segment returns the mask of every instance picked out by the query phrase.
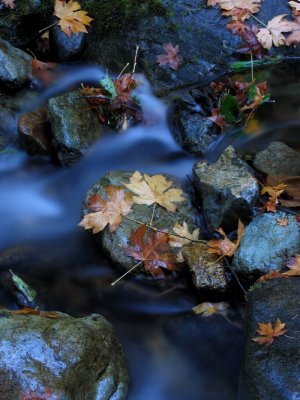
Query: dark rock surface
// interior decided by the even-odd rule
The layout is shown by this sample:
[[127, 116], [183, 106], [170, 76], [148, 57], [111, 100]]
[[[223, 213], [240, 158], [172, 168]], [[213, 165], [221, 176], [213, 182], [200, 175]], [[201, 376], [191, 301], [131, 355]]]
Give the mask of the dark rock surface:
[[[245, 228], [245, 232], [239, 247], [234, 255], [233, 264], [235, 271], [249, 278], [267, 273], [276, 270], [284, 269], [287, 257], [292, 256], [300, 252], [300, 229], [294, 215], [283, 213], [285, 212], [277, 212], [275, 213], [265, 213], [255, 217], [251, 223]], [[288, 226], [281, 226], [277, 223], [277, 219], [282, 219], [288, 217]]]
[[126, 400], [128, 380], [123, 353], [120, 345], [113, 333], [111, 325], [100, 315], [94, 314], [84, 318], [74, 318], [58, 312], [58, 319], [53, 319], [31, 315], [13, 315], [6, 309], [1, 308], [0, 313], [1, 336], [0, 345], [0, 377], [1, 381], [0, 394], [1, 399], [19, 400], [21, 395], [30, 394], [30, 390], [41, 397], [47, 390], [52, 393], [52, 397], [68, 400], [79, 399]]
[[[240, 398], [244, 400], [259, 400], [263, 399], [282, 400], [297, 400], [300, 395], [300, 338], [299, 333], [300, 319], [299, 315], [300, 303], [299, 297], [300, 287], [300, 277], [294, 277], [287, 279], [276, 279], [258, 284], [249, 291], [247, 297], [246, 331], [247, 339], [245, 357], [242, 370], [242, 384]], [[287, 334], [290, 337], [282, 336], [275, 338], [273, 343], [269, 346], [260, 345], [251, 339], [257, 335], [258, 322], [270, 322], [274, 323], [278, 318], [286, 324]]]
[[77, 34], [73, 34], [69, 37], [64, 33], [58, 25], [56, 25], [50, 29], [49, 43], [51, 52], [54, 56], [60, 62], [73, 61], [79, 59], [84, 48], [86, 38], [86, 34], [81, 32]]
[[205, 222], [207, 227], [210, 232], [221, 226], [224, 230], [233, 230], [237, 228], [239, 218], [243, 220], [250, 217], [252, 208], [255, 204], [257, 200], [259, 192], [258, 184], [252, 175], [250, 167], [242, 160], [238, 157], [233, 147], [229, 146], [223, 153], [217, 162], [211, 165], [206, 161], [199, 161], [193, 167], [195, 187], [202, 201], [203, 211]]

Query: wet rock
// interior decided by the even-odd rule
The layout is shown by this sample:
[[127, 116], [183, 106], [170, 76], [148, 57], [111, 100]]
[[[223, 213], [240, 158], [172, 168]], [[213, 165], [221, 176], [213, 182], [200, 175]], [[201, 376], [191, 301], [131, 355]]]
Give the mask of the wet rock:
[[[132, 229], [136, 230], [140, 225], [132, 221], [132, 219], [148, 224], [151, 220], [153, 208], [153, 205], [149, 206], [141, 204], [134, 203], [132, 207], [132, 212], [127, 216], [131, 219], [123, 218], [121, 223], [117, 230], [112, 234], [107, 226], [103, 232], [93, 236], [100, 240], [104, 249], [108, 254], [115, 264], [123, 269], [128, 270], [134, 266], [137, 262], [133, 258], [126, 256], [122, 246], [130, 244], [130, 237]], [[194, 215], [188, 200], [186, 200], [180, 203], [180, 206], [176, 212], [171, 212], [160, 206], [156, 205], [153, 221], [153, 225], [157, 228], [171, 232], [176, 222], [182, 224], [184, 220], [192, 231], [195, 229], [194, 222]], [[107, 198], [104, 189], [107, 185], [123, 186], [123, 182], [127, 183], [134, 172], [116, 171], [112, 171], [96, 182], [88, 192], [85, 198], [85, 204], [87, 203], [90, 196], [98, 192], [103, 198]], [[171, 176], [166, 178], [173, 181], [171, 188], [181, 188], [180, 184]], [[90, 211], [85, 207], [83, 210], [83, 215]], [[129, 190], [124, 187], [125, 191]]]
[[60, 162], [64, 165], [74, 164], [79, 157], [81, 157], [89, 145], [96, 141], [100, 136], [102, 132], [101, 126], [98, 120], [97, 113], [89, 107], [84, 99], [78, 99], [81, 95], [79, 91], [75, 91], [50, 99], [48, 105], [48, 112], [55, 146]]
[[[300, 337], [298, 333], [299, 329], [299, 311], [300, 303], [299, 299], [300, 285], [300, 277], [296, 277], [288, 279], [276, 279], [256, 285], [252, 290], [248, 292], [247, 299], [246, 331], [247, 337], [245, 356], [242, 371], [242, 384], [240, 398], [247, 400], [274, 399], [275, 400], [295, 400], [299, 398], [300, 390]], [[281, 336], [275, 339], [273, 343], [269, 346], [260, 345], [251, 340], [257, 335], [258, 322], [270, 322], [274, 323], [279, 318], [281, 321], [286, 323], [287, 335], [292, 337]]]
[[53, 26], [50, 31], [49, 41], [51, 53], [61, 62], [64, 61], [73, 61], [80, 58], [82, 52], [84, 47], [86, 36], [84, 33], [80, 32], [77, 34], [73, 34], [69, 37], [64, 33], [58, 25]]
[[51, 155], [52, 151], [52, 137], [50, 125], [47, 116], [47, 108], [42, 108], [35, 111], [20, 116], [18, 124], [18, 129], [21, 143], [28, 153], [32, 155], [38, 154], [41, 155]]
[[182, 253], [192, 275], [194, 285], [200, 292], [207, 292], [210, 294], [216, 294], [225, 292], [228, 288], [228, 282], [222, 260], [221, 260], [219, 255], [208, 253], [207, 249], [208, 249], [207, 245], [200, 243], [194, 243], [190, 245], [184, 246]]
[[[283, 213], [285, 212], [277, 212], [275, 213], [265, 213], [255, 217], [251, 223], [246, 228], [239, 247], [234, 255], [233, 266], [237, 272], [249, 278], [256, 277], [278, 269], [283, 269], [285, 265], [287, 257], [288, 257], [300, 252], [300, 229], [294, 215]], [[277, 219], [282, 219], [288, 217], [288, 226], [281, 226], [277, 223]]]
[[52, 23], [53, 13], [53, 4], [47, 0], [18, 0], [16, 3], [16, 8], [12, 10], [6, 7], [0, 3], [0, 37], [9, 41], [13, 46], [25, 48], [29, 45], [31, 41], [40, 36], [39, 31]]
[[266, 149], [262, 151], [257, 154], [254, 160], [254, 166], [260, 171], [268, 175], [286, 175], [295, 176], [300, 175], [300, 153], [287, 146], [287, 145], [281, 142], [272, 142]]
[[122, 349], [114, 334], [111, 326], [101, 315], [93, 314], [84, 318], [74, 318], [58, 312], [58, 319], [53, 319], [36, 316], [13, 315], [6, 309], [1, 308], [0, 313], [1, 336], [0, 345], [0, 375], [1, 379], [0, 398], [14, 400], [18, 400], [22, 394], [34, 393], [41, 396], [48, 392], [55, 396], [69, 400], [76, 398], [81, 399], [121, 400], [126, 398], [128, 379]]
[[207, 227], [210, 232], [221, 226], [225, 230], [233, 230], [237, 228], [238, 220], [240, 219], [244, 220], [250, 217], [252, 208], [255, 204], [257, 200], [259, 192], [259, 185], [253, 177], [249, 166], [238, 157], [233, 147], [229, 146], [223, 153], [217, 162], [211, 165], [206, 161], [201, 161], [196, 163], [193, 168], [195, 185], [202, 202], [204, 217]]
[[21, 50], [14, 47], [8, 42], [0, 38], [0, 85], [13, 89], [21, 87], [27, 84], [31, 81], [32, 77], [31, 72], [31, 63], [32, 57]]

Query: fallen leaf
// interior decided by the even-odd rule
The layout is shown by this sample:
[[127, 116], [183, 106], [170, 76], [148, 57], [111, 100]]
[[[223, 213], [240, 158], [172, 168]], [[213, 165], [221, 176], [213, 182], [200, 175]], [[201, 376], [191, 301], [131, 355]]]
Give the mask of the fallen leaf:
[[293, 14], [297, 16], [298, 15], [300, 14], [300, 1], [298, 0], [296, 1], [289, 1], [289, 5], [293, 8]]
[[276, 270], [271, 272], [270, 272], [262, 276], [258, 279], [257, 278], [256, 282], [261, 282], [273, 279], [280, 278], [286, 278], [286, 276], [284, 276], [280, 270]]
[[174, 70], [176, 70], [182, 65], [183, 61], [182, 57], [178, 54], [179, 52], [179, 45], [173, 46], [172, 43], [166, 43], [162, 45], [167, 54], [158, 55], [157, 58], [157, 62], [160, 66], [164, 65], [168, 65]]
[[257, 36], [258, 40], [265, 49], [270, 50], [273, 43], [276, 47], [286, 44], [286, 39], [282, 33], [291, 32], [293, 28], [290, 21], [284, 19], [287, 14], [283, 14], [275, 17], [269, 21], [266, 28], [259, 29]]
[[128, 99], [130, 96], [132, 90], [137, 86], [137, 82], [133, 77], [132, 73], [128, 73], [123, 75], [114, 81], [115, 88], [116, 88], [117, 95], [123, 98], [124, 99]]
[[56, 0], [55, 3], [53, 16], [54, 15], [61, 20], [58, 23], [64, 33], [69, 37], [70, 37], [72, 33], [77, 34], [80, 32], [88, 33], [85, 26], [89, 26], [92, 19], [88, 16], [86, 11], [80, 10], [81, 8], [80, 4], [74, 0], [70, 0], [67, 2], [64, 0]]
[[37, 315], [37, 316], [53, 319], [59, 318], [56, 312], [54, 311], [42, 311], [38, 309], [34, 309], [29, 307], [25, 307], [22, 309], [18, 310], [14, 310], [10, 311], [12, 314], [17, 315]]
[[227, 125], [223, 117], [220, 112], [220, 109], [218, 108], [216, 108], [212, 110], [212, 114], [211, 116], [206, 119], [208, 119], [212, 121], [216, 124], [222, 129], [224, 129]]
[[19, 291], [22, 292], [22, 293], [30, 303], [33, 301], [36, 296], [36, 291], [30, 287], [27, 283], [23, 281], [20, 277], [13, 273], [13, 272], [11, 269], [9, 270], [12, 276], [12, 280]]
[[248, 12], [248, 17], [250, 16], [249, 12], [253, 14], [257, 13], [259, 11], [261, 0], [208, 0], [208, 1], [207, 5], [211, 6], [215, 6], [218, 3], [222, 10], [224, 10], [223, 15], [227, 16], [231, 16], [235, 9], [246, 9]]
[[296, 254], [295, 257], [290, 257], [287, 262], [286, 265], [290, 270], [282, 273], [284, 274], [282, 275], [289, 276], [300, 276], [300, 255]]
[[268, 322], [269, 323], [258, 323], [259, 328], [257, 329], [257, 333], [261, 336], [253, 338], [252, 339], [252, 340], [262, 345], [271, 345], [276, 337], [284, 335], [287, 331], [287, 330], [283, 328], [285, 327], [286, 323], [282, 323], [278, 318], [273, 327], [272, 323]]
[[143, 265], [146, 273], [150, 273], [154, 277], [160, 278], [165, 276], [162, 269], [173, 270], [178, 269], [178, 266], [175, 255], [171, 252], [171, 248], [168, 242], [170, 237], [167, 233], [150, 230], [147, 237], [145, 237], [146, 229], [146, 225], [141, 225], [136, 231], [132, 230], [131, 233], [131, 241], [134, 246], [124, 246], [125, 254], [133, 258], [138, 261], [143, 261]]
[[267, 183], [271, 185], [277, 185], [277, 187], [284, 187], [284, 193], [287, 198], [280, 197], [279, 200], [282, 206], [295, 208], [300, 207], [300, 176], [274, 175], [276, 176], [267, 176]]
[[237, 249], [240, 243], [242, 237], [244, 233], [244, 227], [243, 223], [239, 220], [238, 224], [237, 239], [235, 242], [231, 241], [226, 235], [222, 228], [219, 228], [215, 230], [220, 233], [223, 237], [223, 239], [218, 239], [210, 240], [208, 243], [209, 249], [208, 247], [208, 252], [210, 253], [214, 253], [219, 254], [223, 256], [227, 256], [232, 257]]
[[289, 223], [288, 216], [284, 216], [286, 217], [282, 219], [278, 218], [276, 220], [277, 224], [283, 227], [289, 226], [288, 225]]
[[192, 310], [196, 315], [200, 314], [204, 317], [209, 317], [213, 315], [214, 314], [219, 314], [226, 318], [227, 319], [229, 304], [225, 302], [214, 303], [208, 302], [204, 302], [192, 308]]
[[129, 183], [123, 183], [127, 188], [138, 196], [133, 196], [134, 202], [138, 204], [143, 204], [150, 205], [156, 203], [160, 205], [170, 211], [175, 212], [178, 207], [173, 203], [181, 202], [185, 200], [183, 196], [183, 191], [180, 189], [169, 188], [172, 186], [172, 181], [168, 181], [163, 175], [156, 175], [150, 176], [144, 173], [144, 178], [140, 172], [136, 171], [131, 177]]
[[7, 8], [14, 9], [16, 6], [14, 2], [16, 0], [1, 0], [2, 2]]
[[259, 30], [257, 26], [253, 25], [251, 29], [247, 24], [244, 30], [240, 31], [239, 35], [243, 41], [244, 43], [239, 47], [239, 51], [242, 53], [247, 54], [252, 54], [252, 56], [261, 59], [265, 57], [267, 53], [267, 51], [261, 44], [258, 40], [257, 35], [257, 34]]
[[277, 183], [279, 184], [274, 184], [272, 187], [271, 185], [263, 186], [260, 195], [269, 194], [269, 198], [262, 209], [263, 211], [266, 210], [269, 212], [276, 212], [276, 205], [280, 203], [278, 199], [280, 196], [285, 190], [287, 186], [286, 184], [282, 183]]
[[36, 391], [30, 390], [27, 393], [21, 392], [21, 400], [60, 400], [61, 398], [61, 396], [55, 393], [47, 387], [45, 387], [43, 393], [40, 390], [38, 394]]
[[[291, 23], [293, 29], [291, 33], [286, 39], [286, 45], [289, 46], [295, 44], [299, 44], [300, 42], [300, 10], [297, 12], [299, 16], [294, 18], [294, 19]], [[300, 2], [299, 5], [300, 7]]]
[[169, 239], [169, 243], [171, 247], [182, 247], [187, 244], [191, 243], [191, 240], [198, 240], [199, 236], [199, 229], [195, 229], [193, 232], [189, 233], [189, 228], [186, 222], [184, 220], [182, 225], [180, 225], [177, 221], [173, 228], [173, 232], [180, 236], [172, 236], [172, 234], [170, 234]]
[[35, 58], [33, 58], [31, 64], [32, 71], [32, 75], [43, 82], [47, 84], [52, 82], [55, 76], [53, 72], [53, 70], [57, 65], [56, 63], [48, 62], [44, 62], [40, 61]]
[[130, 193], [125, 193], [124, 188], [111, 185], [104, 188], [109, 200], [105, 200], [99, 195], [93, 195], [88, 199], [87, 207], [96, 211], [85, 215], [79, 225], [87, 229], [93, 229], [93, 234], [100, 232], [108, 225], [110, 225], [110, 232], [115, 232], [122, 220], [122, 216], [124, 216], [131, 212], [131, 207], [133, 203], [132, 197]]

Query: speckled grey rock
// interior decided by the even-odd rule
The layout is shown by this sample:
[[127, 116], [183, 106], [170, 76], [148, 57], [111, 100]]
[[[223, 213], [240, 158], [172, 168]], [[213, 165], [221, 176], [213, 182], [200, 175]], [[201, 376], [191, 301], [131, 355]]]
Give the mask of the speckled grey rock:
[[[130, 238], [132, 228], [136, 230], [140, 225], [128, 219], [123, 217], [121, 224], [115, 232], [111, 233], [108, 226], [100, 234], [93, 235], [101, 241], [103, 247], [115, 264], [123, 269], [127, 270], [134, 266], [137, 262], [132, 257], [126, 256], [122, 246], [127, 245], [131, 245]], [[184, 220], [192, 231], [195, 229], [194, 220], [194, 214], [188, 199], [178, 204], [178, 210], [174, 212], [169, 211], [158, 205], [156, 205], [153, 221], [153, 226], [157, 228], [166, 230], [171, 232], [176, 222], [182, 224]], [[92, 188], [87, 193], [85, 200], [85, 205], [90, 196], [98, 192], [102, 197], [107, 198], [104, 189], [107, 185], [123, 186], [123, 182], [127, 183], [134, 172], [122, 171], [111, 171], [94, 184]], [[148, 224], [151, 220], [153, 205], [149, 206], [141, 204], [134, 203], [132, 207], [132, 211], [127, 217]], [[166, 177], [173, 181], [172, 188], [181, 188], [180, 184], [174, 178]], [[83, 210], [83, 215], [90, 211], [85, 206]], [[174, 248], [174, 252], [177, 253], [178, 249]], [[130, 191], [124, 187], [125, 191]], [[140, 272], [140, 268], [139, 270], [135, 272]]]
[[93, 314], [84, 318], [74, 318], [58, 312], [58, 319], [53, 319], [31, 315], [12, 315], [8, 310], [1, 308], [0, 313], [0, 328], [1, 332], [0, 347], [0, 399], [19, 400], [22, 393], [29, 395], [31, 391], [37, 395], [42, 396], [47, 390], [52, 393], [51, 399], [70, 400], [78, 399], [101, 400], [126, 400], [128, 380], [122, 349], [114, 334], [111, 326], [101, 315]]
[[195, 287], [200, 291], [216, 294], [225, 292], [228, 288], [228, 283], [223, 263], [219, 255], [207, 253], [207, 245], [201, 243], [193, 243], [193, 244], [184, 246], [182, 253], [192, 275], [192, 279]]
[[10, 88], [19, 88], [27, 84], [31, 81], [32, 77], [32, 73], [31, 66], [32, 57], [23, 51], [12, 46], [6, 41], [0, 38], [0, 85]]
[[98, 120], [97, 113], [91, 109], [84, 99], [78, 99], [81, 95], [79, 91], [75, 91], [50, 99], [48, 105], [48, 113], [55, 145], [60, 162], [64, 165], [74, 164], [77, 159], [81, 157], [89, 145], [96, 141], [100, 136], [102, 132], [102, 128]]
[[84, 33], [80, 32], [77, 34], [73, 34], [69, 37], [64, 33], [58, 25], [53, 26], [50, 31], [49, 41], [50, 49], [52, 53], [60, 62], [65, 61], [73, 61], [79, 58], [84, 48], [86, 36]]
[[254, 160], [254, 166], [260, 171], [268, 175], [280, 175], [278, 174], [294, 176], [300, 175], [300, 153], [292, 149], [285, 144], [281, 142], [272, 142], [266, 149], [262, 151], [257, 154]]
[[[289, 279], [276, 279], [256, 285], [247, 295], [246, 331], [247, 339], [244, 363], [243, 363], [240, 395], [240, 399], [245, 400], [260, 400], [264, 399], [281, 400], [296, 400], [300, 398], [300, 351], [299, 318], [300, 301], [299, 297], [300, 289], [300, 277], [294, 277]], [[275, 339], [273, 343], [269, 346], [260, 345], [251, 340], [257, 335], [258, 322], [270, 322], [274, 323], [279, 318], [281, 321], [286, 323], [287, 335], [291, 337], [281, 336]]]
[[198, 195], [201, 197], [205, 222], [207, 227], [210, 232], [221, 226], [225, 230], [233, 230], [237, 228], [238, 220], [241, 219], [246, 220], [251, 214], [251, 210], [254, 206], [257, 200], [259, 192], [259, 187], [257, 182], [252, 175], [250, 168], [247, 164], [238, 157], [233, 147], [229, 146], [225, 150], [217, 162], [211, 165], [206, 161], [200, 161], [195, 164], [193, 168], [195, 185]]
[[[300, 252], [300, 229], [294, 216], [283, 212], [265, 213], [258, 216], [245, 228], [245, 231], [239, 247], [234, 255], [233, 266], [238, 273], [250, 278], [265, 274], [274, 270], [283, 269], [285, 265], [287, 257]], [[288, 217], [288, 226], [281, 226], [277, 223], [277, 219], [282, 219]]]

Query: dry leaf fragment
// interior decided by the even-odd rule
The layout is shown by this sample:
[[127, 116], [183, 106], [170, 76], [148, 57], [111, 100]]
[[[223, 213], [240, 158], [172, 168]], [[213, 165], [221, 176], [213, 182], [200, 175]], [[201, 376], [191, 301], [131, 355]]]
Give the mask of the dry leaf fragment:
[[67, 2], [64, 0], [56, 0], [54, 8], [54, 15], [60, 19], [58, 23], [64, 33], [69, 37], [71, 36], [71, 33], [77, 34], [80, 32], [88, 33], [85, 26], [89, 26], [92, 19], [88, 16], [86, 11], [80, 10], [81, 8], [80, 4], [77, 1], [71, 0]]
[[289, 1], [289, 5], [297, 12], [300, 12], [300, 4], [299, 0], [295, 1]]
[[212, 110], [212, 114], [211, 116], [206, 119], [208, 119], [212, 121], [216, 124], [223, 130], [227, 125], [223, 117], [220, 112], [220, 109], [218, 108], [216, 108]]
[[284, 216], [286, 217], [282, 219], [278, 218], [276, 220], [277, 224], [283, 227], [289, 226], [288, 225], [289, 223], [288, 216]]
[[283, 335], [288, 331], [284, 328], [286, 324], [281, 322], [278, 318], [273, 327], [272, 323], [268, 322], [269, 323], [258, 323], [259, 328], [257, 329], [257, 333], [261, 336], [253, 338], [252, 339], [252, 340], [262, 345], [271, 345], [276, 337]]
[[47, 387], [45, 387], [43, 393], [40, 390], [38, 394], [37, 392], [30, 389], [28, 393], [21, 392], [20, 397], [21, 395], [21, 400], [60, 400], [61, 398], [61, 396], [55, 393]]
[[133, 203], [132, 197], [130, 193], [125, 193], [124, 188], [110, 185], [105, 187], [105, 191], [109, 200], [105, 200], [99, 195], [94, 195], [90, 197], [87, 206], [89, 208], [96, 211], [85, 215], [83, 220], [78, 224], [86, 229], [93, 229], [94, 234], [102, 231], [109, 223], [111, 232], [116, 231], [122, 220], [122, 215], [124, 216], [131, 212], [131, 207]]
[[228, 303], [224, 302], [214, 303], [208, 302], [204, 302], [192, 308], [192, 310], [196, 315], [200, 314], [204, 317], [209, 317], [213, 315], [214, 314], [219, 314], [221, 315], [227, 319], [228, 307], [229, 307]]
[[145, 271], [155, 277], [159, 278], [164, 277], [164, 274], [162, 268], [170, 270], [175, 270], [178, 266], [175, 255], [171, 252], [171, 248], [168, 242], [170, 237], [167, 233], [150, 230], [147, 237], [145, 237], [146, 229], [146, 225], [141, 225], [136, 231], [132, 230], [131, 235], [131, 241], [134, 246], [124, 246], [125, 254], [133, 258], [138, 261], [143, 261]]
[[16, 0], [1, 0], [2, 2], [7, 8], [14, 9], [16, 6], [14, 2]]
[[165, 65], [169, 65], [173, 70], [177, 70], [182, 64], [183, 60], [181, 56], [177, 53], [179, 53], [179, 45], [173, 46], [172, 43], [166, 43], [162, 45], [167, 54], [158, 55], [157, 58], [157, 62], [160, 66]]
[[275, 17], [269, 21], [266, 28], [259, 29], [257, 36], [258, 40], [265, 49], [270, 50], [273, 43], [276, 47], [286, 44], [286, 39], [282, 33], [291, 32], [293, 29], [292, 25], [290, 21], [284, 19], [287, 14], [283, 14]]
[[288, 277], [284, 276], [280, 270], [275, 270], [260, 277], [256, 282], [261, 282], [273, 279], [280, 278], [286, 278]]
[[183, 191], [180, 189], [169, 188], [172, 186], [172, 181], [168, 181], [163, 175], [158, 175], [150, 176], [144, 173], [144, 178], [140, 172], [136, 171], [131, 177], [129, 183], [123, 183], [127, 188], [138, 196], [133, 196], [134, 202], [138, 204], [143, 204], [150, 205], [156, 203], [160, 205], [170, 211], [175, 212], [178, 207], [173, 203], [181, 202], [185, 200], [183, 196]]
[[25, 308], [19, 310], [15, 310], [9, 311], [13, 314], [18, 315], [37, 315], [43, 317], [54, 319], [58, 318], [58, 316], [56, 312], [54, 311], [42, 311], [38, 309], [34, 309], [29, 307], [23, 307]]
[[290, 270], [282, 273], [284, 274], [282, 275], [289, 276], [300, 276], [300, 255], [296, 253], [295, 257], [290, 257], [287, 262], [286, 265]]
[[[299, 11], [295, 11], [295, 13], [299, 13], [297, 15], [291, 23], [293, 28], [292, 32], [291, 33], [287, 38], [286, 41], [286, 45], [290, 46], [288, 45], [296, 44], [300, 43], [300, 9]], [[299, 4], [300, 6], [300, 3]]]
[[223, 239], [218, 239], [210, 240], [208, 243], [209, 248], [208, 251], [210, 253], [214, 253], [219, 254], [223, 256], [227, 256], [232, 257], [237, 249], [240, 243], [242, 237], [244, 233], [244, 227], [243, 223], [239, 220], [238, 224], [237, 239], [235, 242], [231, 241], [227, 236], [221, 227], [215, 230], [220, 233], [223, 237]]

